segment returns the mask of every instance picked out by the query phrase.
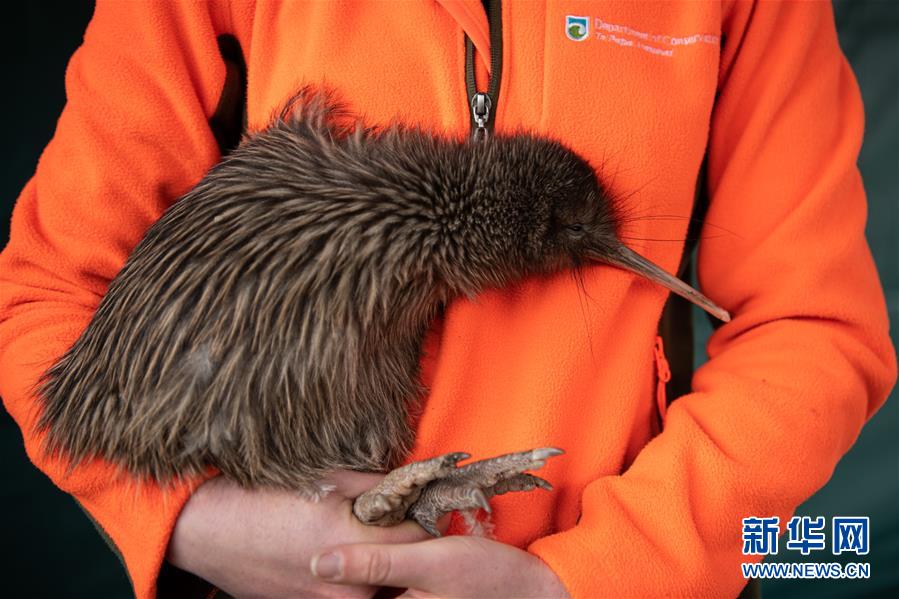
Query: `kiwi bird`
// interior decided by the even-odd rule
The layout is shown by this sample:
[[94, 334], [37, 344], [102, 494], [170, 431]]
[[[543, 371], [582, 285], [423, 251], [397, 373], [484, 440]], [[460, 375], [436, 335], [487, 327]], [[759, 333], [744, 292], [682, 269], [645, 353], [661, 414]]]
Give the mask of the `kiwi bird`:
[[325, 492], [319, 482], [332, 469], [389, 472], [381, 484], [357, 499], [353, 510], [364, 523], [387, 525], [412, 517], [434, 535], [437, 516], [454, 509], [488, 507], [492, 495], [550, 486], [529, 472], [562, 451], [547, 447], [457, 466], [468, 454], [454, 453], [400, 467], [414, 440], [415, 415], [423, 394], [418, 368], [423, 339], [430, 322], [452, 299], [590, 262], [602, 262], [627, 269], [659, 283], [726, 320], [728, 314], [692, 288], [627, 248], [618, 237], [619, 221], [613, 201], [589, 164], [559, 142], [524, 133], [475, 140], [440, 136], [406, 125], [368, 128], [324, 94], [303, 89], [264, 130], [250, 135], [152, 225], [112, 282], [84, 333], [39, 381], [45, 449], [75, 462], [98, 455], [136, 476], [164, 482], [215, 468], [245, 487], [278, 487], [314, 495]]

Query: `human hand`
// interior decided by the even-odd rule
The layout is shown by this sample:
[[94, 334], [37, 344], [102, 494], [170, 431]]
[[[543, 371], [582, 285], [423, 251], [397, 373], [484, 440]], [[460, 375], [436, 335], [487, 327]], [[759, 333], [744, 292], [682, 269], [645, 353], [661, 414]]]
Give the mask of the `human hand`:
[[468, 597], [569, 598], [568, 592], [556, 575], [543, 561], [531, 554], [511, 546], [484, 538], [463, 536], [451, 536], [410, 544], [351, 544], [332, 547], [313, 557], [310, 568], [320, 579], [347, 585], [351, 588], [366, 585], [397, 587], [409, 589], [401, 596], [420, 598], [445, 597], [461, 598]]
[[339, 470], [324, 480], [337, 488], [317, 502], [304, 499], [297, 493], [269, 490], [248, 490], [221, 476], [211, 479], [199, 487], [185, 505], [178, 519], [169, 544], [167, 558], [169, 562], [208, 581], [234, 597], [338, 597], [352, 599], [369, 599], [377, 588], [366, 583], [334, 585], [311, 575], [309, 564], [313, 555], [328, 546], [346, 543], [413, 543], [431, 537], [415, 523], [406, 522], [394, 527], [365, 526], [352, 515], [352, 499], [380, 482], [382, 476]]

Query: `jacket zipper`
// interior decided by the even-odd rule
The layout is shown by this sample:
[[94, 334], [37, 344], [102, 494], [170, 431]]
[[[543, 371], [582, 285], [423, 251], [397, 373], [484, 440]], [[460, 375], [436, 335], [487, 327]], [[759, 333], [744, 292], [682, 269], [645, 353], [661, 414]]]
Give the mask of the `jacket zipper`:
[[668, 403], [666, 389], [667, 391], [667, 384], [671, 379], [671, 373], [670, 366], [665, 354], [663, 338], [657, 335], [654, 347], [654, 353], [656, 372], [656, 397], [658, 413], [663, 425], [667, 414]]
[[470, 39], [466, 34], [465, 41], [466, 47], [465, 64], [466, 89], [471, 111], [471, 130], [473, 139], [485, 139], [493, 132], [499, 96], [502, 70], [502, 31], [501, 0], [489, 0], [488, 23], [490, 35], [490, 57], [491, 71], [486, 91], [482, 92], [477, 90], [475, 74], [475, 47]]

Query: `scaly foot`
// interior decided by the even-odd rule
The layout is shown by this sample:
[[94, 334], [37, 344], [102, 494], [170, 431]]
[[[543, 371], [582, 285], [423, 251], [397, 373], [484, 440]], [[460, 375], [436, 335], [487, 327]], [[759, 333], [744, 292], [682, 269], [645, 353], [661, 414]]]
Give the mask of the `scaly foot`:
[[551, 491], [551, 486], [545, 479], [524, 472], [541, 468], [548, 458], [563, 454], [562, 450], [555, 448], [541, 448], [528, 451], [508, 454], [471, 463], [460, 468], [453, 468], [445, 475], [430, 482], [410, 505], [405, 517], [415, 520], [428, 532], [436, 537], [441, 536], [435, 524], [442, 515], [451, 511], [481, 508], [490, 513], [488, 498], [512, 491], [529, 491], [538, 487]]
[[393, 526], [405, 520], [408, 509], [419, 497], [424, 487], [432, 481], [449, 475], [457, 470], [456, 463], [469, 457], [469, 454], [459, 452], [447, 454], [431, 459], [412, 463], [391, 471], [378, 485], [356, 498], [353, 508], [354, 513], [361, 522], [368, 525]]

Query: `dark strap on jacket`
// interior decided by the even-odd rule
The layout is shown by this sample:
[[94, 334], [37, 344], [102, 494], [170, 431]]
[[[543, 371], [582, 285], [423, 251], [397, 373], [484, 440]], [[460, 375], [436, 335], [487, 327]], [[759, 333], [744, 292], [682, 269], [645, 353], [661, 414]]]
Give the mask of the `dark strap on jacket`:
[[[667, 360], [670, 366], [671, 376], [666, 386], [666, 396], [669, 404], [677, 398], [690, 392], [694, 365], [693, 347], [694, 339], [692, 316], [692, 305], [686, 300], [674, 294], [670, 294], [663, 310], [658, 329], [664, 345]], [[696, 184], [693, 205], [681, 262], [676, 275], [691, 284], [693, 257], [709, 206], [709, 199], [705, 180], [707, 159], [704, 158], [699, 170]]]
[[[242, 49], [236, 37], [230, 34], [224, 34], [217, 37], [219, 49], [226, 68], [226, 77], [216, 110], [210, 119], [209, 124], [220, 150], [221, 155], [225, 156], [238, 146], [246, 129], [247, 117], [246, 105], [247, 85], [247, 69]], [[203, 599], [214, 596], [218, 599], [223, 599], [228, 596], [204, 580], [164, 561], [157, 582], [157, 598], [162, 599]], [[122, 558], [111, 542], [110, 546]]]
[[[666, 302], [659, 325], [659, 334], [662, 338], [671, 374], [670, 379], [666, 385], [666, 395], [668, 404], [691, 391], [691, 383], [694, 370], [694, 337], [692, 304], [679, 296], [671, 294]], [[710, 202], [706, 181], [707, 155], [703, 160], [698, 173], [694, 199], [684, 250], [678, 272], [678, 277], [698, 287], [696, 283], [692, 281], [694, 256]], [[761, 595], [761, 587], [759, 579], [749, 579], [737, 599], [759, 599]], [[713, 326], [720, 324], [713, 321]]]

